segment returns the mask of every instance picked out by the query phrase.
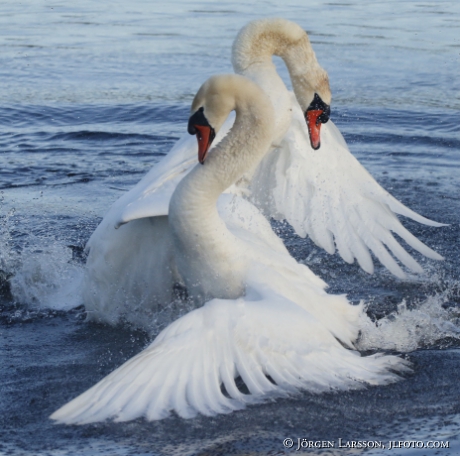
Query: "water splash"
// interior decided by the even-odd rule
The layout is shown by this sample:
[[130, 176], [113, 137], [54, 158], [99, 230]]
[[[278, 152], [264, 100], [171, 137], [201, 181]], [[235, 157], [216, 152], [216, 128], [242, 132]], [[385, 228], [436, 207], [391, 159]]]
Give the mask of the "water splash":
[[72, 261], [72, 252], [70, 248], [58, 243], [51, 243], [39, 250], [22, 252], [21, 261], [10, 281], [11, 292], [14, 300], [22, 304], [58, 310], [68, 310], [83, 304], [80, 291], [83, 274], [83, 266]]
[[14, 270], [16, 264], [18, 259], [12, 247], [11, 225], [15, 212], [14, 207], [8, 210], [5, 206], [3, 191], [0, 191], [0, 214], [3, 213], [5, 214], [0, 216], [0, 287], [3, 287], [7, 282], [10, 272]]
[[409, 352], [421, 348], [433, 347], [441, 341], [447, 339], [454, 339], [460, 343], [460, 309], [458, 304], [460, 296], [460, 283], [452, 281], [445, 290], [434, 294], [421, 301], [410, 304], [404, 299], [398, 306], [396, 311], [374, 322], [368, 317], [363, 317], [361, 335], [357, 345], [358, 350], [395, 350], [401, 352]]

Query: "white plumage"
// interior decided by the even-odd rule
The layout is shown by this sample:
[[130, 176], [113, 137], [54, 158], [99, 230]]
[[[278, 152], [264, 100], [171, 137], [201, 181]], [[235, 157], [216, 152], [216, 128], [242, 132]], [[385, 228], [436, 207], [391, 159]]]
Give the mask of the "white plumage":
[[[315, 151], [311, 147], [303, 113], [316, 92], [328, 103], [331, 97], [327, 75], [318, 63], [306, 33], [297, 24], [281, 19], [262, 19], [250, 23], [240, 31], [233, 46], [233, 64], [236, 71], [257, 83], [269, 97], [275, 112], [275, 124], [267, 154], [256, 168], [246, 170], [245, 175], [227, 189], [226, 193], [242, 196], [255, 204], [266, 217], [289, 221], [299, 236], [309, 236], [316, 244], [330, 253], [337, 251], [346, 262], [351, 263], [356, 259], [365, 272], [372, 273], [374, 268], [371, 252], [396, 276], [404, 278], [406, 274], [395, 259], [413, 271], [422, 272], [420, 266], [392, 235], [393, 231], [413, 248], [429, 258], [438, 259], [443, 258], [413, 236], [400, 222], [396, 213], [430, 226], [442, 226], [417, 214], [398, 201], [382, 188], [352, 155], [339, 131], [331, 121], [321, 126], [321, 148]], [[131, 190], [114, 203], [88, 242], [89, 253], [84, 284], [84, 300], [89, 319], [116, 324], [122, 317], [139, 326], [147, 326], [159, 307], [171, 302], [174, 283], [181, 282], [171, 255], [171, 236], [166, 220], [170, 199], [178, 184], [196, 163], [196, 139], [187, 135]], [[273, 54], [281, 56], [288, 67], [296, 96], [287, 90], [272, 61]], [[218, 144], [225, 136], [234, 122], [234, 115], [229, 115], [213, 143]]]
[[[165, 418], [172, 411], [187, 419], [201, 413], [207, 415], [230, 412], [269, 398], [294, 393], [302, 388], [314, 392], [362, 387], [366, 384], [379, 385], [395, 381], [399, 378], [395, 371], [408, 371], [407, 363], [398, 357], [378, 355], [363, 357], [352, 349], [365, 315], [362, 306], [352, 306], [344, 296], [328, 295], [324, 290], [326, 284], [303, 265], [297, 263], [271, 229], [269, 223], [253, 205], [240, 197], [220, 193], [258, 163], [267, 152], [274, 123], [273, 109], [270, 101], [261, 89], [249, 80], [238, 75], [224, 75], [211, 78], [200, 89], [192, 106], [192, 114], [202, 108], [209, 125], [220, 125], [232, 108], [237, 112], [235, 123], [228, 135], [212, 150], [203, 166], [198, 164], [180, 181], [171, 198], [167, 222], [173, 262], [181, 279], [194, 299], [207, 301], [205, 305], [182, 317], [163, 330], [149, 347], [84, 393], [54, 413], [51, 418], [60, 422], [82, 424], [112, 418], [123, 421], [143, 416], [150, 420]], [[243, 394], [237, 387], [236, 377], [241, 377], [251, 394]]]
[[[178, 320], [165, 329], [148, 348], [127, 362], [96, 385], [52, 415], [59, 422], [81, 424], [99, 421], [112, 417], [117, 421], [127, 421], [143, 416], [150, 421], [167, 417], [173, 411], [183, 418], [192, 418], [198, 413], [210, 416], [220, 413], [228, 413], [268, 399], [296, 393], [299, 389], [320, 392], [364, 387], [366, 384], [379, 385], [396, 381], [398, 377], [393, 371], [408, 369], [398, 357], [377, 355], [362, 357], [358, 353], [344, 348], [322, 324], [302, 308], [267, 289], [268, 285], [249, 283], [246, 296], [235, 301], [214, 299]], [[235, 379], [239, 375], [248, 387], [250, 394], [244, 394], [239, 390]], [[226, 394], [222, 393], [221, 383], [225, 388]]]

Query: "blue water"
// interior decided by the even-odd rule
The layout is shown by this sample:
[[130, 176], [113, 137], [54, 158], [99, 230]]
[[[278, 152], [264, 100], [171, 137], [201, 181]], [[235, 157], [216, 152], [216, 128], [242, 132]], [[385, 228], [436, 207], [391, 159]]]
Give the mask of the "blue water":
[[[32, 0], [26, 3], [3, 1], [0, 7], [0, 354], [0, 454], [23, 455], [139, 454], [154, 455], [297, 454], [281, 445], [284, 437], [318, 440], [397, 440], [414, 438], [458, 442], [460, 351], [460, 82], [460, 3], [453, 1], [365, 1], [213, 2], [80, 1], [76, 7], [60, 1], [47, 3]], [[185, 131], [189, 106], [196, 90], [211, 73], [231, 72], [230, 51], [236, 32], [251, 19], [277, 16], [296, 21], [308, 31], [319, 61], [329, 74], [333, 93], [332, 118], [343, 133], [353, 153], [385, 188], [415, 211], [450, 226], [436, 229], [405, 222], [414, 234], [447, 258], [441, 263], [418, 258], [428, 273], [402, 282], [378, 266], [373, 277], [318, 250], [310, 241], [297, 238], [287, 226], [276, 226], [291, 252], [328, 282], [332, 292], [347, 292], [353, 301], [366, 300], [372, 318], [389, 321], [394, 329], [408, 328], [410, 339], [393, 349], [384, 337], [381, 349], [404, 351], [415, 366], [415, 373], [395, 385], [348, 393], [314, 396], [307, 393], [224, 416], [186, 421], [175, 418], [149, 424], [141, 419], [130, 423], [69, 427], [53, 425], [47, 418], [52, 411], [99, 380], [146, 345], [151, 336], [127, 327], [113, 328], [86, 323], [77, 290], [72, 288], [84, 263], [83, 246], [111, 203], [132, 186], [156, 163]], [[289, 83], [282, 61], [276, 60], [281, 75]], [[394, 450], [388, 454], [413, 454], [406, 450]], [[307, 454], [333, 454], [309, 450]]]

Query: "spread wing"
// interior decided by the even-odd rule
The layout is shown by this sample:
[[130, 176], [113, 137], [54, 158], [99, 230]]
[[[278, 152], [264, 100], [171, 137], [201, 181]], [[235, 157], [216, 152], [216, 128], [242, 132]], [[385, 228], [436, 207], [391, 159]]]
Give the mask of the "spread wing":
[[[183, 418], [191, 418], [197, 414], [214, 415], [244, 408], [248, 404], [260, 402], [270, 398], [287, 395], [302, 389], [318, 392], [362, 387], [366, 384], [384, 384], [396, 381], [400, 377], [392, 371], [408, 371], [407, 363], [398, 357], [375, 355], [363, 357], [358, 352], [344, 348], [324, 325], [311, 314], [285, 297], [274, 292], [266, 279], [263, 283], [249, 282], [246, 297], [233, 300], [213, 299], [202, 307], [187, 314], [162, 331], [151, 345], [91, 388], [55, 412], [50, 418], [63, 423], [84, 424], [113, 418], [117, 421], [125, 421], [144, 416], [150, 421], [165, 418], [173, 411]], [[238, 385], [238, 376], [244, 382], [250, 394], [243, 393]]]
[[413, 236], [401, 223], [396, 214], [402, 215], [423, 224], [431, 226], [443, 226], [416, 213], [405, 206], [381, 187], [350, 152], [339, 130], [331, 121], [322, 126], [322, 145], [316, 152], [310, 146], [303, 116], [298, 104], [293, 100], [293, 119], [289, 130], [280, 145], [271, 151], [258, 168], [250, 185], [252, 201], [268, 216], [278, 219], [286, 219], [301, 237], [308, 236], [320, 247], [332, 254], [337, 250], [346, 262], [353, 263], [355, 257], [365, 271], [372, 273], [374, 267], [370, 252], [374, 254], [383, 265], [398, 277], [405, 278], [405, 273], [392, 255], [408, 268], [416, 272], [422, 272], [422, 268], [391, 234], [395, 233], [413, 248], [429, 258], [440, 260], [442, 257]]

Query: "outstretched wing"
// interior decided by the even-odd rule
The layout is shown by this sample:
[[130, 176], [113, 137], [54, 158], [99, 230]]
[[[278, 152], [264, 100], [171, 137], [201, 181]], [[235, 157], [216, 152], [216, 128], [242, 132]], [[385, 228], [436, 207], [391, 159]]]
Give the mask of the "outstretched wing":
[[[283, 296], [275, 294], [268, 284], [251, 283], [248, 287], [246, 297], [235, 300], [214, 299], [201, 308], [191, 312], [167, 327], [148, 348], [127, 362], [90, 389], [55, 412], [50, 418], [63, 423], [85, 424], [113, 418], [117, 421], [125, 421], [144, 416], [150, 421], [165, 418], [173, 411], [183, 418], [191, 418], [197, 414], [214, 415], [244, 408], [246, 404], [261, 402], [269, 398], [291, 394], [301, 388], [314, 392], [362, 387], [366, 384], [384, 384], [396, 381], [400, 377], [392, 371], [408, 371], [407, 363], [398, 357], [375, 355], [363, 357], [357, 352], [344, 348], [328, 330], [311, 314]], [[238, 386], [238, 376], [244, 382], [250, 394], [243, 393]]]
[[374, 268], [370, 252], [374, 254], [385, 267], [398, 277], [404, 278], [405, 274], [390, 252], [403, 264], [415, 272], [423, 272], [422, 268], [406, 251], [393, 236], [393, 231], [412, 247], [429, 258], [440, 260], [442, 257], [413, 236], [401, 223], [396, 214], [402, 215], [423, 224], [438, 227], [443, 225], [425, 218], [406, 207], [381, 187], [350, 152], [339, 130], [331, 121], [322, 126], [322, 143], [320, 149], [316, 151], [311, 148], [303, 115], [297, 103], [293, 100], [293, 119], [289, 130], [279, 147], [271, 151], [258, 168], [251, 183], [252, 201], [269, 216], [279, 219], [286, 219], [301, 237], [308, 236], [320, 247], [332, 254], [337, 250], [346, 262], [351, 263], [356, 259], [365, 271], [372, 273]]

